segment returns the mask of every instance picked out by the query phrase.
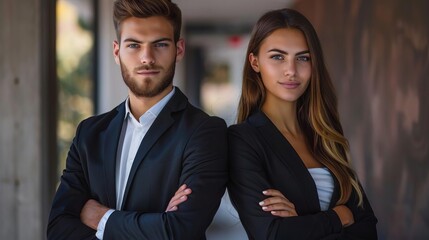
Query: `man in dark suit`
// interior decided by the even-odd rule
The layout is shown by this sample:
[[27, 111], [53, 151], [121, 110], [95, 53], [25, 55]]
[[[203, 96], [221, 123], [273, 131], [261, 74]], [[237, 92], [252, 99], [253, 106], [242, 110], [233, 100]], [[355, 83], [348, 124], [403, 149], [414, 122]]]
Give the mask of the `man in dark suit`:
[[218, 117], [211, 117], [190, 104], [182, 92], [172, 84], [176, 64], [184, 55], [184, 40], [180, 39], [181, 13], [177, 5], [168, 0], [117, 0], [114, 4], [114, 21], [118, 40], [113, 42], [115, 60], [121, 68], [123, 79], [130, 91], [127, 100], [111, 111], [101, 115], [89, 118], [80, 123], [68, 155], [65, 169], [58, 189], [53, 202], [48, 225], [48, 239], [205, 239], [205, 231], [216, 213], [227, 182], [227, 146], [226, 123]]

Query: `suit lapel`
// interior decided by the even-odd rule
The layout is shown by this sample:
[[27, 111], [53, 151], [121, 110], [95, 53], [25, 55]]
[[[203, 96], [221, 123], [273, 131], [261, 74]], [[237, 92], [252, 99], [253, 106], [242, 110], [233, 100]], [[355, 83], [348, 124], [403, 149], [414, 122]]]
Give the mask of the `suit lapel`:
[[269, 119], [262, 111], [257, 112], [252, 120], [258, 127], [258, 131], [260, 135], [271, 149], [274, 154], [278, 156], [282, 164], [284, 164], [290, 173], [294, 175], [296, 187], [295, 188], [297, 194], [301, 194], [301, 199], [305, 199], [307, 205], [307, 209], [314, 209], [315, 206], [318, 206], [320, 212], [320, 206], [316, 187], [314, 181], [298, 154], [287, 140]]
[[123, 102], [122, 104], [117, 107], [112, 114], [115, 114], [109, 124], [106, 130], [102, 134], [102, 138], [100, 138], [104, 140], [103, 148], [104, 147], [103, 153], [104, 165], [104, 172], [105, 176], [104, 181], [106, 181], [105, 185], [108, 198], [108, 207], [111, 208], [116, 209], [116, 160], [117, 156], [118, 144], [121, 133], [124, 118], [125, 114], [125, 106]]
[[123, 201], [121, 208], [122, 210], [126, 203], [129, 191], [136, 173], [146, 155], [161, 136], [174, 122], [172, 115], [172, 113], [181, 110], [185, 108], [187, 104], [187, 99], [180, 90], [176, 87], [175, 93], [166, 105], [161, 111], [148, 131], [142, 141], [136, 154], [129, 176], [124, 194]]
[[329, 205], [330, 210], [331, 209], [336, 206], [337, 202], [339, 199], [340, 198], [339, 183], [337, 179], [333, 173], [329, 170], [334, 181], [334, 189], [332, 194], [331, 201]]

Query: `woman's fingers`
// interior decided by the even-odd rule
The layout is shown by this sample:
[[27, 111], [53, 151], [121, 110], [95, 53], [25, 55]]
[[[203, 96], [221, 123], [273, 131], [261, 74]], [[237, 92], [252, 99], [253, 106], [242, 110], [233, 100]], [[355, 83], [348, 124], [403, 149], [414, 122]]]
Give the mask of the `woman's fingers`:
[[267, 212], [271, 212], [272, 215], [284, 217], [297, 216], [297, 214], [294, 205], [290, 203], [287, 204], [283, 202], [278, 203], [265, 205], [260, 205], [262, 206], [262, 210]]
[[271, 197], [266, 199], [265, 199], [258, 204], [261, 206], [269, 206], [275, 204], [283, 204], [290, 208], [296, 209], [295, 208], [294, 204], [287, 199], [283, 197]]
[[262, 205], [262, 210], [268, 212], [269, 212], [273, 215], [277, 216], [284, 217], [298, 216], [296, 211], [294, 205], [289, 202], [289, 204], [283, 203], [285, 202], [279, 202], [281, 203], [277, 203], [266, 205]]
[[299, 216], [295, 213], [297, 212], [291, 211], [271, 211], [271, 214], [275, 216], [284, 217], [288, 217]]
[[268, 198], [263, 200], [264, 201], [259, 202], [259, 204], [262, 208], [263, 211], [269, 212], [273, 215], [281, 217], [286, 217], [297, 216], [297, 212], [296, 212], [294, 204], [287, 199], [280, 191], [273, 189], [268, 189], [263, 191], [264, 196], [269, 196]]
[[267, 211], [283, 211], [281, 210], [289, 211], [294, 210], [294, 208], [287, 205], [283, 203], [278, 203], [274, 204], [266, 205], [262, 206], [262, 210]]
[[280, 191], [273, 189], [266, 189], [268, 190], [264, 190], [263, 193], [264, 195], [269, 196], [273, 196], [282, 197], [286, 198], [285, 197]]

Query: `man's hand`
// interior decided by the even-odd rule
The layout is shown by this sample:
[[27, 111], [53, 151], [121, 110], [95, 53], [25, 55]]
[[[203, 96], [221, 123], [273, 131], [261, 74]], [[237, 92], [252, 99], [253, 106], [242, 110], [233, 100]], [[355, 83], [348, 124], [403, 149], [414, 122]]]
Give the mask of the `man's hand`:
[[104, 215], [109, 209], [98, 202], [95, 200], [91, 199], [87, 201], [82, 209], [80, 216], [81, 221], [86, 225], [91, 228], [95, 230], [97, 230], [97, 229], [99, 222]]
[[167, 207], [166, 212], [172, 211], [176, 211], [178, 209], [178, 205], [187, 200], [187, 195], [188, 195], [192, 192], [190, 188], [187, 188], [186, 184], [183, 184], [176, 192], [175, 194], [170, 201]]

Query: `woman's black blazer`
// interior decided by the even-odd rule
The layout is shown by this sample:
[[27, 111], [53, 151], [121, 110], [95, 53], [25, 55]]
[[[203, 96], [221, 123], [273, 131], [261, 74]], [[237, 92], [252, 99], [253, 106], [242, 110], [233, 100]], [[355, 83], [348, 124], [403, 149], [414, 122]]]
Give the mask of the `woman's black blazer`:
[[[243, 225], [250, 239], [297, 239], [301, 240], [308, 239], [377, 239], [376, 218], [366, 196], [364, 196], [363, 207], [358, 207], [356, 195], [354, 191], [346, 205], [350, 208], [354, 216], [355, 223], [343, 229], [338, 215], [332, 209], [339, 198], [339, 185], [334, 176], [334, 190], [329, 209], [325, 211], [321, 211], [316, 187], [312, 177], [298, 155], [287, 140], [283, 136], [263, 112], [259, 111], [252, 115], [243, 123], [229, 127], [229, 145], [230, 179], [228, 189], [232, 203], [238, 212]], [[267, 198], [261, 192], [270, 188], [277, 189], [285, 195], [295, 206], [298, 217], [277, 217], [263, 211], [258, 203]]]

